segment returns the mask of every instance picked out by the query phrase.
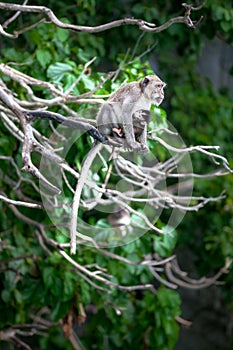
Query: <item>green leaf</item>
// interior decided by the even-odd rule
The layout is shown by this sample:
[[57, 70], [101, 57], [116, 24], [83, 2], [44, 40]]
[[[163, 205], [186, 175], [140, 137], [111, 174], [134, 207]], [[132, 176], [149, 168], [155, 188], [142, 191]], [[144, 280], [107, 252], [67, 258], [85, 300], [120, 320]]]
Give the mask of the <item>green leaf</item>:
[[[79, 47], [77, 54], [78, 59], [82, 62], [86, 63], [90, 58], [87, 53], [88, 52], [86, 52], [80, 48]], [[81, 33], [82, 35], [86, 33]]]
[[164, 257], [168, 256], [171, 254], [175, 247], [177, 242], [177, 234], [175, 230], [170, 227], [166, 226], [162, 229], [165, 233], [166, 234], [158, 236], [156, 235], [153, 236], [154, 240], [153, 244], [155, 252], [161, 256]]
[[172, 290], [170, 290], [162, 286], [162, 287], [159, 288], [157, 295], [158, 301], [161, 306], [165, 309], [168, 308], [171, 312], [171, 314], [175, 316], [179, 315], [180, 310], [179, 310], [181, 303], [180, 297], [179, 297], [178, 293]]
[[54, 279], [54, 275], [56, 272], [55, 268], [51, 267], [45, 267], [42, 272], [42, 273], [44, 284], [47, 289], [51, 289], [53, 287]]
[[111, 227], [109, 223], [106, 219], [99, 219], [96, 224], [96, 227], [103, 228], [109, 228]]
[[89, 302], [90, 304], [91, 299], [90, 288], [88, 284], [86, 282], [82, 281], [81, 285], [80, 283], [81, 295], [81, 299], [83, 303], [87, 305]]
[[62, 299], [63, 301], [67, 301], [73, 298], [73, 297], [75, 290], [75, 285], [73, 275], [74, 274], [70, 271], [66, 271], [64, 272], [63, 287], [63, 292]]
[[11, 297], [11, 295], [9, 291], [5, 289], [1, 292], [1, 297], [4, 302], [7, 303], [10, 301]]
[[86, 75], [83, 75], [82, 80], [84, 84], [84, 87], [89, 90], [93, 90], [95, 88], [95, 84], [93, 80]]
[[166, 226], [162, 229], [165, 233], [164, 238], [164, 246], [168, 251], [172, 252], [176, 245], [177, 241], [177, 234], [176, 232], [173, 228]]
[[59, 83], [63, 78], [65, 74], [66, 73], [72, 71], [73, 69], [70, 65], [65, 63], [57, 62], [57, 63], [50, 65], [47, 71], [47, 73], [48, 77], [52, 79], [55, 83]]
[[135, 250], [136, 249], [135, 242], [131, 242], [133, 243], [129, 243], [123, 246], [124, 251], [128, 253], [129, 254], [133, 253]]
[[69, 31], [62, 28], [57, 28], [56, 31], [56, 36], [60, 42], [61, 41], [63, 43], [67, 41], [69, 37]]
[[12, 156], [11, 155], [13, 151], [13, 147], [12, 149], [11, 144], [12, 146], [11, 142], [11, 138], [7, 138], [2, 136], [1, 134], [0, 137], [1, 135], [0, 140], [0, 153], [8, 156]]
[[45, 67], [51, 62], [52, 58], [52, 57], [49, 51], [41, 49], [37, 49], [36, 54], [37, 59], [39, 63], [40, 63], [42, 67]]
[[[65, 91], [70, 88], [71, 85], [75, 82], [76, 78], [73, 74], [67, 73], [65, 75], [65, 80], [64, 91]], [[80, 93], [76, 85], [75, 85], [73, 89], [72, 90], [73, 93], [77, 95], [80, 94]]]
[[221, 20], [220, 25], [224, 32], [227, 32], [231, 30], [232, 28], [232, 23], [224, 21], [222, 21]]
[[63, 303], [59, 301], [60, 302], [55, 303], [55, 306], [51, 311], [50, 315], [53, 321], [57, 322], [57, 321], [65, 316], [69, 310], [71, 306], [71, 302], [69, 302]]
[[21, 292], [17, 289], [14, 289], [14, 295], [17, 302], [17, 303], [21, 304], [19, 303], [22, 303], [23, 300]]
[[[139, 216], [135, 214], [132, 214], [131, 219], [131, 221], [135, 226], [144, 227], [146, 228], [146, 225], [144, 219]], [[140, 213], [143, 211], [139, 210], [137, 211]]]

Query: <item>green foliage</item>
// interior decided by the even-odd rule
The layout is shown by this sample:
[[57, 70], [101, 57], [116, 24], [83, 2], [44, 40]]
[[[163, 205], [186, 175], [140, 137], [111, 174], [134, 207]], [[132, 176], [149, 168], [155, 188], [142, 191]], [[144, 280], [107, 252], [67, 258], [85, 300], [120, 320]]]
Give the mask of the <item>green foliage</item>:
[[155, 340], [158, 344], [158, 349], [162, 350], [165, 344], [167, 344], [166, 349], [172, 349], [177, 339], [179, 331], [179, 328], [175, 320], [175, 316], [179, 316], [180, 312], [180, 306], [181, 302], [179, 297], [177, 293], [171, 290], [166, 289], [163, 287], [161, 287], [158, 292], [157, 299], [158, 297], [157, 304], [155, 310], [155, 315], [157, 330]]
[[229, 0], [225, 1], [216, 1], [214, 2], [208, 1], [205, 7], [206, 9], [206, 15], [211, 17], [212, 19], [212, 26], [207, 26], [207, 23], [205, 24], [206, 34], [208, 37], [213, 38], [217, 30], [229, 43], [232, 43], [233, 25], [233, 15], [232, 2]]
[[65, 74], [71, 71], [72, 71], [72, 67], [68, 64], [63, 63], [59, 62], [49, 66], [47, 73], [49, 79], [50, 78], [54, 83], [58, 83], [64, 78]]
[[[120, 349], [125, 348], [142, 349], [145, 344], [149, 349], [168, 350], [172, 350], [179, 334], [179, 328], [174, 318], [180, 314], [180, 298], [176, 292], [160, 287], [156, 295], [154, 295], [149, 292], [145, 292], [143, 297], [136, 295], [121, 297], [119, 293], [115, 293], [112, 300], [114, 308], [109, 305], [104, 309], [100, 309], [98, 314], [93, 316], [87, 327], [87, 332], [92, 332], [93, 336], [90, 340], [84, 336], [83, 341], [88, 349], [94, 349], [93, 343], [98, 343], [100, 348], [106, 348], [106, 344], [109, 349]], [[116, 327], [118, 331], [115, 332]]]
[[177, 233], [174, 229], [164, 226], [163, 230], [165, 234], [163, 235], [154, 235], [153, 238], [153, 243], [154, 251], [162, 257], [166, 257], [172, 255], [172, 251], [173, 252], [177, 242]]

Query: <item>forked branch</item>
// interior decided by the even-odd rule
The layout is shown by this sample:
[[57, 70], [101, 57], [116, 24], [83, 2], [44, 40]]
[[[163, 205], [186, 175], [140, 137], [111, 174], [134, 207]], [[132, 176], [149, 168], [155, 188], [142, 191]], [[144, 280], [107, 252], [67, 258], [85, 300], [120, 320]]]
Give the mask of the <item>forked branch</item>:
[[[182, 23], [186, 25], [191, 28], [195, 28], [202, 18], [202, 16], [198, 22], [191, 20], [191, 11], [199, 10], [204, 6], [202, 5], [196, 8], [194, 6], [183, 3], [182, 5], [185, 9], [184, 15], [176, 17], [170, 19], [166, 22], [159, 26], [154, 23], [147, 22], [141, 19], [127, 18], [111, 21], [111, 22], [96, 26], [83, 26], [65, 23], [58, 19], [52, 10], [44, 6], [40, 6], [20, 5], [12, 3], [6, 3], [0, 2], [0, 9], [19, 12], [24, 13], [39, 13], [44, 16], [42, 21], [48, 20], [53, 23], [57, 26], [61, 28], [70, 30], [78, 32], [82, 32], [95, 33], [102, 32], [114, 28], [125, 25], [133, 25], [137, 26], [142, 31], [156, 33], [158, 33], [168, 28], [172, 25], [178, 23]], [[5, 31], [4, 28], [7, 28], [8, 21], [0, 27], [0, 32], [1, 34], [13, 39], [18, 37], [21, 33], [32, 28], [32, 26], [16, 31], [12, 34]], [[41, 23], [41, 19], [40, 22], [35, 23], [34, 27], [40, 23]]]

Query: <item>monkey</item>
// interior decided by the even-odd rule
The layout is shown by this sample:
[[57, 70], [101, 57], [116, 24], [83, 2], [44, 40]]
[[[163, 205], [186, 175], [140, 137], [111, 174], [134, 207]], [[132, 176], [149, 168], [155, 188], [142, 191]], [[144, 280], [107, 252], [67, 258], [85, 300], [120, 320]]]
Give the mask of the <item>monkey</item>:
[[166, 85], [157, 75], [148, 75], [138, 82], [132, 82], [122, 86], [115, 92], [110, 97], [101, 107], [97, 115], [97, 128], [88, 123], [65, 117], [57, 113], [46, 111], [36, 111], [22, 110], [30, 123], [39, 118], [54, 120], [66, 126], [76, 129], [86, 131], [96, 140], [102, 143], [116, 147], [122, 147], [127, 148], [131, 151], [135, 151], [139, 153], [144, 153], [148, 152], [148, 148], [146, 144], [147, 130], [147, 125], [151, 119], [150, 109], [152, 104], [159, 106], [162, 102], [164, 98], [164, 88]]
[[148, 152], [148, 148], [146, 144], [147, 125], [150, 120], [150, 109], [152, 104], [159, 106], [162, 102], [164, 98], [164, 88], [166, 85], [157, 75], [148, 75], [138, 82], [131, 82], [121, 87], [111, 95], [107, 102], [103, 104], [97, 116], [97, 128], [100, 134], [106, 137], [110, 143], [113, 142], [119, 142], [126, 148], [139, 153], [144, 153]]

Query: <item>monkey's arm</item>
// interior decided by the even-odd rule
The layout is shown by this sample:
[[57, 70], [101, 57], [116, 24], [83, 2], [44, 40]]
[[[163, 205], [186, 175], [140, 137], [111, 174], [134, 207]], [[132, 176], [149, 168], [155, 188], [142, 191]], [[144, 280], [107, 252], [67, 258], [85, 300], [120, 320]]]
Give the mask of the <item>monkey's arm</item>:
[[147, 137], [147, 124], [145, 124], [144, 128], [140, 137], [140, 142], [142, 146], [142, 148], [148, 151], [149, 150], [146, 143]]
[[79, 121], [65, 117], [57, 113], [45, 111], [30, 111], [26, 110], [22, 112], [27, 116], [28, 120], [33, 122], [37, 119], [45, 119], [54, 120], [59, 123], [69, 127], [81, 130], [86, 131], [88, 132], [90, 136], [102, 143], [109, 143], [108, 139], [104, 136], [100, 134], [98, 130], [93, 126], [88, 123]]
[[139, 135], [141, 146], [142, 144], [143, 149], [145, 149], [145, 152], [149, 150], [146, 143], [147, 139], [147, 126], [151, 119], [151, 114], [150, 110], [140, 110], [136, 112], [135, 112], [133, 116], [133, 125], [136, 126], [142, 130], [140, 136]]
[[133, 124], [133, 117], [132, 119], [134, 100], [133, 102], [130, 98], [126, 98], [122, 106], [122, 121], [125, 137], [127, 145], [133, 150], [138, 150], [141, 148], [140, 143], [136, 142], [134, 133]]

